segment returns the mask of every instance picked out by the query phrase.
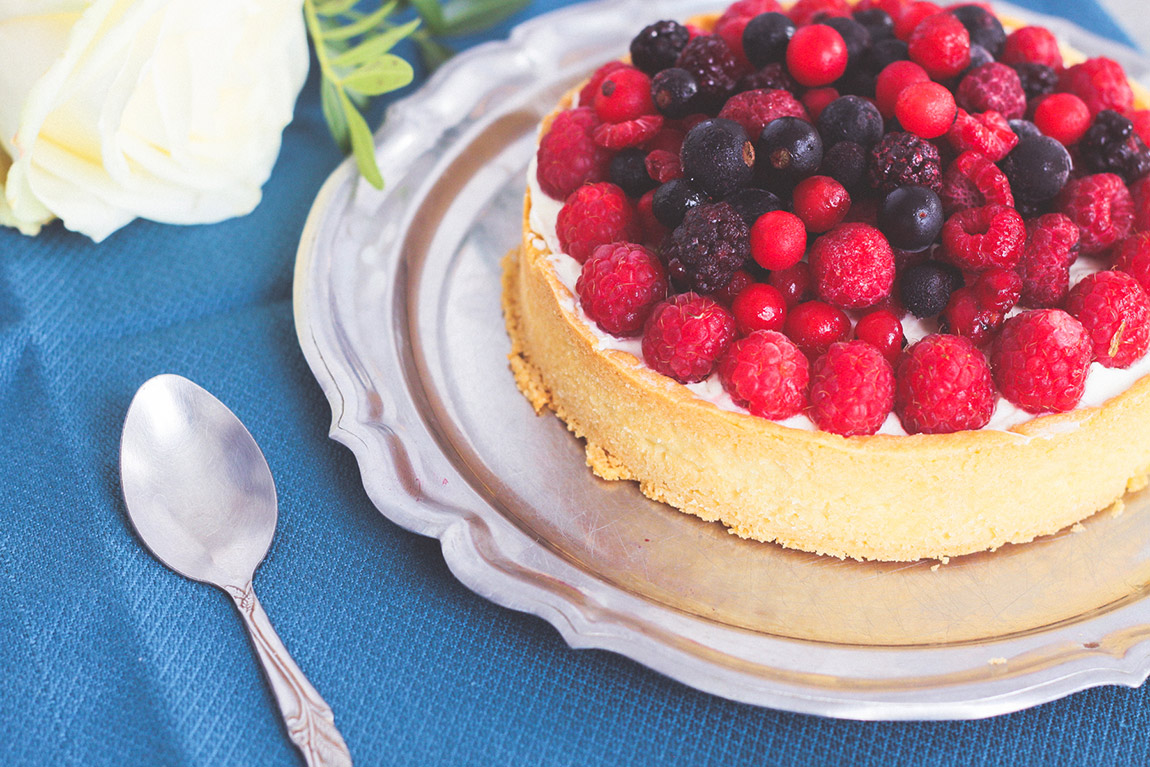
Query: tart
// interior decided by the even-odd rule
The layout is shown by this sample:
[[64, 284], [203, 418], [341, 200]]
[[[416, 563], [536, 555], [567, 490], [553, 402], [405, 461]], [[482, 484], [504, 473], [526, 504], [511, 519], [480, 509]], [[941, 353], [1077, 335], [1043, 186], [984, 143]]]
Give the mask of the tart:
[[[511, 342], [510, 365], [518, 386], [537, 411], [552, 410], [586, 446], [587, 465], [602, 479], [636, 481], [644, 495], [706, 520], [720, 522], [741, 537], [844, 558], [903, 561], [950, 557], [1032, 540], [1075, 524], [1145, 484], [1150, 462], [1150, 334], [1142, 262], [1150, 260], [1150, 247], [1132, 226], [1146, 223], [1137, 164], [1146, 148], [1126, 126], [1140, 124], [1134, 103], [1108, 111], [1068, 68], [1061, 81], [1089, 111], [1087, 120], [1061, 109], [1039, 122], [1068, 142], [1079, 162], [1105, 162], [1128, 175], [1116, 195], [1135, 190], [1121, 236], [1102, 244], [1111, 233], [1082, 228], [1076, 277], [1070, 296], [1043, 296], [1040, 264], [1027, 249], [1057, 248], [1058, 225], [1078, 197], [1098, 194], [1087, 182], [1102, 174], [1067, 174], [1058, 196], [1011, 205], [973, 200], [939, 189], [948, 214], [917, 255], [886, 246], [888, 240], [914, 245], [892, 199], [899, 188], [930, 188], [931, 179], [898, 177], [874, 161], [891, 132], [882, 127], [869, 150], [871, 174], [850, 193], [857, 213], [836, 219], [835, 196], [844, 185], [805, 179], [829, 178], [825, 166], [774, 188], [808, 228], [805, 254], [819, 300], [786, 301], [788, 318], [803, 316], [802, 303], [824, 304], [849, 324], [820, 349], [807, 326], [735, 317], [741, 293], [772, 281], [745, 243], [737, 268], [715, 276], [712, 261], [674, 273], [680, 224], [662, 230], [650, 220], [651, 189], [628, 189], [606, 181], [604, 156], [571, 157], [571, 168], [586, 175], [567, 195], [543, 192], [536, 160], [529, 171], [521, 245], [504, 260], [503, 309]], [[650, 156], [663, 139], [646, 121], [703, 131], [725, 104], [707, 104], [703, 118], [671, 118], [643, 100], [626, 75], [613, 78], [623, 96], [577, 115], [612, 161], [629, 148]], [[709, 372], [699, 380], [658, 358], [654, 338], [698, 299], [716, 314]], [[964, 152], [946, 143], [968, 113], [956, 106], [941, 135], [932, 123], [934, 90], [921, 87], [923, 102], [904, 109], [898, 126], [931, 135], [949, 156], [936, 168], [951, 186], [970, 182], [957, 165]], [[696, 37], [724, 38], [774, 4], [744, 0], [723, 14], [692, 20]], [[979, 230], [976, 213], [1009, 223], [1025, 220], [1024, 245], [971, 245], [954, 234]], [[919, 60], [936, 70], [923, 83], [946, 80], [969, 106], [994, 88], [946, 73], [946, 57], [920, 46]], [[808, 84], [804, 109], [821, 107], [811, 92], [841, 83], [842, 72], [816, 55], [789, 68]], [[613, 283], [595, 294], [598, 274], [632, 268], [648, 293], [597, 309]], [[878, 309], [894, 316], [912, 344], [891, 349], [861, 321]], [[658, 44], [633, 59], [642, 64], [686, 43], [665, 21], [640, 33]], [[818, 55], [846, 40], [824, 32], [837, 26], [799, 23], [789, 39], [806, 39]], [[1130, 134], [1126, 154], [1084, 159], [1102, 129]], [[1007, 37], [1001, 58], [1048, 55], [1037, 32]], [[686, 175], [691, 187], [721, 186], [740, 171], [738, 141], [716, 164], [735, 163], [717, 179]], [[1020, 190], [1028, 183], [1011, 164], [1012, 149], [970, 174], [1013, 176]], [[768, 261], [786, 249], [776, 221], [756, 243]], [[963, 379], [947, 381], [944, 358], [955, 348], [970, 359]], [[746, 373], [763, 359], [777, 360], [790, 360], [765, 384]], [[575, 90], [541, 124], [540, 138], [581, 99]], [[866, 260], [885, 247], [892, 260], [889, 279]], [[585, 227], [576, 214], [583, 203], [603, 220]], [[738, 189], [773, 183], [749, 162], [754, 173]], [[621, 194], [632, 218], [611, 221]], [[714, 190], [701, 193], [701, 209], [720, 205]], [[800, 22], [812, 3], [800, 2], [789, 13]], [[950, 30], [961, 14], [928, 23]], [[683, 167], [699, 164], [681, 147], [677, 158]], [[939, 274], [961, 274], [954, 283], [938, 288]], [[1115, 128], [1107, 111], [1134, 117]], [[712, 148], [726, 140], [712, 131], [703, 143]], [[912, 195], [906, 205], [918, 215], [925, 204]], [[744, 222], [749, 236], [767, 210]], [[763, 158], [766, 126], [753, 144]], [[904, 314], [903, 301], [930, 315]], [[1027, 307], [1015, 306], [1024, 279]], [[763, 59], [748, 47], [731, 55]], [[925, 385], [962, 400], [958, 407]], [[725, 231], [712, 221], [697, 231]], [[1062, 49], [1067, 65], [1081, 57]], [[559, 223], [575, 234], [557, 237]], [[910, 29], [911, 41], [931, 37]], [[1011, 284], [994, 292], [996, 278]], [[1121, 330], [1104, 335], [1116, 319]], [[968, 374], [985, 369], [986, 381]]]

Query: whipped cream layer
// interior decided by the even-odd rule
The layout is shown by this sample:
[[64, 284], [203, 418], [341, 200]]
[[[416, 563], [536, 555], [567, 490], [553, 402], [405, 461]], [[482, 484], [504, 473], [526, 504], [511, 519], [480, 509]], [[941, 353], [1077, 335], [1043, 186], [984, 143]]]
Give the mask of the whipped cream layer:
[[[557, 216], [564, 203], [552, 199], [541, 190], [537, 181], [536, 160], [533, 156], [527, 172], [531, 203], [529, 225], [537, 237], [536, 248], [549, 250], [549, 259], [559, 279], [573, 296], [577, 296], [575, 287], [582, 265], [561, 250], [556, 231]], [[1096, 362], [1091, 363], [1083, 396], [1075, 411], [1098, 407], [1130, 388], [1137, 380], [1150, 373], [1150, 353], [1124, 369], [1108, 368]], [[618, 338], [604, 332], [583, 311], [577, 297], [568, 308], [577, 313], [596, 339], [600, 349], [610, 349], [627, 352], [643, 363], [640, 337]], [[724, 390], [715, 373], [703, 381], [685, 385], [698, 397], [728, 411], [747, 413], [746, 409], [736, 404]], [[1039, 417], [1020, 409], [999, 395], [993, 416], [984, 429], [1003, 431]], [[934, 320], [922, 320], [908, 314], [903, 320], [903, 329], [909, 345], [938, 330]], [[1071, 268], [1070, 281], [1071, 287], [1088, 274], [1107, 268], [1100, 259], [1079, 258]], [[800, 414], [775, 423], [792, 428], [813, 431], [818, 429], [807, 415]], [[891, 435], [907, 435], [897, 415], [891, 412], [877, 433]], [[1061, 432], [1073, 427], [1062, 423], [1056, 431]], [[1015, 307], [1009, 317], [1022, 311]]]

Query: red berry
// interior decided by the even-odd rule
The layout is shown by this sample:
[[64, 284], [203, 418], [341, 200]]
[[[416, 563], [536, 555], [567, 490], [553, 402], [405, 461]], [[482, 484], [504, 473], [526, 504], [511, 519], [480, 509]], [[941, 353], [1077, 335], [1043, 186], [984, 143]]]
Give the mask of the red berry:
[[641, 238], [643, 243], [648, 246], [657, 249], [671, 231], [655, 217], [653, 210], [654, 190], [649, 190], [636, 202], [636, 223], [639, 230], [642, 234]]
[[914, 29], [908, 41], [910, 59], [923, 67], [932, 79], [941, 80], [956, 76], [970, 64], [970, 38], [967, 29], [956, 17], [949, 13], [937, 13], [922, 20]]
[[844, 0], [797, 0], [786, 13], [797, 26], [804, 26], [822, 19], [840, 16], [851, 16], [852, 7]]
[[898, 360], [906, 341], [901, 321], [895, 312], [888, 309], [875, 309], [858, 320], [855, 326], [855, 336], [858, 340], [866, 342], [878, 349], [892, 365]]
[[644, 115], [635, 119], [617, 123], [604, 123], [595, 128], [592, 135], [595, 143], [610, 150], [617, 150], [642, 144], [649, 140], [658, 133], [662, 126], [665, 118], [661, 115]]
[[666, 296], [668, 285], [663, 267], [655, 253], [643, 246], [631, 243], [599, 245], [583, 266], [575, 287], [583, 310], [602, 330], [612, 335], [621, 337], [635, 335], [641, 331], [654, 306]]
[[896, 374], [895, 410], [907, 433], [948, 433], [982, 428], [991, 420], [997, 399], [990, 368], [984, 356], [968, 339], [953, 335], [933, 334], [912, 345], [901, 359]]
[[999, 204], [991, 204], [982, 207], [965, 209], [952, 215], [943, 226], [942, 233], [943, 255], [949, 262], [965, 270], [979, 271], [992, 267], [1013, 268], [1021, 258], [1026, 240], [1026, 231], [1022, 216], [1015, 209]]
[[999, 113], [992, 111], [972, 115], [959, 108], [954, 123], [946, 135], [947, 140], [957, 152], [975, 151], [983, 155], [992, 162], [999, 162], [1018, 144], [1019, 138], [1010, 127], [1008, 121]]
[[811, 121], [817, 121], [824, 108], [832, 101], [836, 99], [840, 96], [839, 92], [833, 87], [821, 87], [807, 90], [802, 97], [802, 103], [808, 114]]
[[639, 230], [633, 206], [619, 186], [606, 182], [581, 186], [571, 194], [557, 216], [556, 227], [560, 246], [579, 263], [584, 263], [597, 247], [606, 243], [638, 240]]
[[1123, 241], [1115, 248], [1113, 260], [1113, 268], [1129, 273], [1137, 279], [1144, 289], [1150, 291], [1150, 232], [1140, 232], [1132, 235]]
[[930, 82], [930, 78], [925, 69], [911, 61], [901, 60], [890, 63], [882, 69], [875, 79], [876, 105], [883, 117], [888, 118], [895, 116], [898, 97], [904, 89], [917, 83]]
[[593, 108], [595, 97], [598, 92], [603, 81], [609, 74], [619, 69], [626, 68], [630, 65], [622, 61], [615, 59], [604, 64], [595, 71], [580, 91], [577, 104], [582, 107], [589, 107]]
[[846, 68], [848, 56], [846, 45], [840, 33], [831, 27], [823, 24], [814, 24], [797, 29], [788, 45], [786, 52], [786, 62], [789, 72], [800, 84], [810, 87], [828, 85], [842, 76]]
[[752, 256], [761, 267], [770, 270], [786, 269], [798, 263], [802, 258], [806, 250], [807, 239], [805, 225], [799, 217], [786, 211], [771, 211], [760, 216], [755, 222], [750, 231], [750, 244]]
[[730, 98], [719, 113], [718, 117], [732, 120], [742, 125], [748, 136], [755, 142], [767, 123], [779, 117], [788, 116], [810, 121], [807, 111], [794, 95], [785, 90], [773, 89], [771, 90], [750, 90], [735, 95]]
[[903, 8], [900, 14], [892, 17], [895, 21], [895, 34], [898, 39], [908, 41], [913, 32], [922, 21], [941, 12], [943, 8], [931, 2], [921, 1], [911, 3]]
[[1109, 58], [1097, 57], [1073, 66], [1063, 71], [1059, 78], [1059, 90], [1069, 92], [1081, 98], [1093, 116], [1106, 108], [1127, 115], [1133, 108], [1133, 92], [1121, 65]]
[[785, 319], [784, 332], [809, 356], [813, 359], [821, 355], [835, 342], [847, 340], [851, 329], [850, 321], [846, 314], [839, 308], [820, 301], [808, 301], [791, 308]]
[[1150, 298], [1135, 277], [1123, 271], [1102, 271], [1088, 275], [1070, 291], [1065, 304], [1066, 311], [1081, 322], [1090, 336], [1094, 359], [1106, 367], [1125, 368], [1143, 356], [1150, 345]]
[[1023, 285], [1022, 279], [1015, 271], [1001, 268], [991, 268], [981, 273], [973, 286], [979, 305], [999, 313], [1004, 314], [1016, 305], [1020, 298]]
[[789, 267], [771, 271], [768, 283], [780, 290], [786, 301], [789, 309], [803, 302], [813, 298], [813, 284], [808, 263], [800, 261]]
[[1092, 355], [1090, 336], [1081, 323], [1069, 314], [1059, 309], [1043, 309], [1023, 313], [1007, 320], [991, 352], [991, 363], [995, 381], [1002, 395], [1009, 401], [1029, 413], [1063, 412], [1075, 408], [1082, 397]]
[[811, 376], [810, 401], [810, 416], [815, 425], [822, 430], [846, 436], [874, 434], [880, 428], [893, 407], [894, 395], [894, 375], [891, 365], [878, 349], [868, 343], [857, 341], [835, 343], [814, 364]]
[[1053, 307], [1061, 304], [1069, 289], [1069, 267], [1077, 256], [1076, 250], [1079, 238], [1079, 228], [1067, 217], [1058, 213], [1049, 213], [1027, 222], [1027, 239], [1023, 254], [1017, 266], [1017, 272], [1022, 280], [1022, 288], [1019, 301], [1022, 305], [1033, 308]]
[[543, 192], [554, 199], [563, 200], [582, 184], [602, 181], [608, 178], [611, 153], [595, 144], [592, 134], [600, 122], [592, 109], [584, 107], [563, 111], [554, 118], [547, 133], [542, 137], [537, 154], [537, 179]]
[[1004, 314], [985, 307], [980, 304], [975, 289], [971, 287], [964, 287], [952, 293], [946, 307], [940, 316], [940, 327], [945, 332], [964, 337], [980, 347], [987, 343], [1001, 327], [1004, 319]]
[[809, 378], [809, 363], [799, 349], [785, 336], [775, 331], [759, 330], [731, 344], [718, 366], [718, 374], [724, 389], [736, 403], [746, 408], [753, 414], [764, 418], [781, 420], [798, 414], [806, 407]]
[[815, 240], [808, 257], [817, 295], [823, 300], [845, 308], [864, 308], [873, 305], [890, 294], [894, 281], [895, 272], [894, 255], [887, 240], [876, 227], [860, 223], [841, 224]]
[[1080, 177], [1069, 181], [1056, 198], [1056, 207], [1080, 228], [1080, 251], [1086, 255], [1101, 253], [1128, 235], [1132, 227], [1134, 214], [1134, 204], [1130, 193], [1120, 177], [1114, 174], [1103, 173]]
[[1091, 124], [1090, 111], [1081, 99], [1071, 93], [1056, 93], [1043, 97], [1038, 103], [1034, 112], [1034, 123], [1042, 133], [1055, 139], [1067, 146], [1077, 143]]
[[793, 211], [801, 219], [807, 230], [813, 233], [826, 232], [841, 222], [846, 215], [851, 203], [850, 195], [840, 183], [831, 177], [815, 175], [802, 180], [793, 190]]
[[644, 115], [652, 114], [656, 112], [651, 95], [651, 81], [649, 76], [637, 68], [629, 66], [611, 71], [602, 81], [594, 99], [594, 108], [599, 118], [608, 123], [618, 123], [634, 120]]
[[1000, 60], [1006, 64], [1016, 64], [1028, 62], [1038, 63], [1057, 69], [1062, 69], [1062, 56], [1056, 37], [1044, 27], [1028, 26], [1016, 30], [1007, 37]]
[[738, 269], [732, 276], [730, 281], [722, 288], [709, 294], [710, 297], [724, 305], [726, 307], [731, 308], [736, 297], [745, 289], [755, 283], [755, 278], [749, 273], [742, 269]]
[[1138, 231], [1150, 231], [1150, 176], [1146, 176], [1134, 183], [1130, 188], [1134, 210], [1133, 230]]
[[[680, 151], [686, 135], [686, 130], [668, 125], [665, 121], [663, 128], [642, 147], [648, 152], [657, 151], [662, 151], [678, 155]], [[705, 115], [701, 115], [699, 120], [708, 119]]]
[[782, 331], [786, 314], [786, 304], [784, 296], [778, 289], [764, 283], [753, 283], [744, 288], [734, 299], [732, 309], [738, 331], [744, 335], [757, 330], [767, 330]]
[[1027, 108], [1027, 100], [1019, 75], [1013, 68], [997, 62], [991, 62], [976, 67], [963, 78], [956, 92], [956, 98], [960, 106], [969, 112], [996, 111], [1008, 119], [1022, 118]]
[[645, 159], [645, 166], [649, 176], [660, 184], [683, 176], [679, 153], [660, 149], [649, 151]]
[[906, 130], [927, 139], [936, 138], [945, 134], [950, 130], [954, 122], [957, 110], [954, 97], [944, 85], [930, 81], [911, 84], [903, 89], [897, 98], [895, 112], [897, 119]]
[[967, 151], [958, 156], [947, 168], [943, 175], [942, 188], [939, 194], [946, 216], [970, 208], [977, 208], [992, 204], [1013, 207], [1015, 202], [1009, 182], [1005, 174], [985, 156], [975, 151]]
[[642, 348], [644, 359], [649, 367], [682, 383], [701, 381], [709, 376], [735, 336], [735, 321], [729, 311], [710, 298], [693, 293], [686, 293], [673, 296], [655, 306], [643, 331]]

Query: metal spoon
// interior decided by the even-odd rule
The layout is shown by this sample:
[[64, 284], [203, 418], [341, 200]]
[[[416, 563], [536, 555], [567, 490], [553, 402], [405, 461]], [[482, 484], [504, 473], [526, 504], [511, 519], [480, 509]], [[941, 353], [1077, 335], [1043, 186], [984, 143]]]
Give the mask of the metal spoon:
[[254, 571], [267, 553], [277, 521], [277, 497], [270, 470], [256, 442], [235, 415], [210, 393], [182, 376], [166, 374], [147, 380], [136, 393], [126, 416], [121, 443], [121, 483], [129, 515], [139, 537], [162, 563], [185, 577], [220, 587], [231, 596], [245, 622], [255, 649], [275, 695], [290, 736], [310, 767], [351, 767], [350, 753], [335, 725], [331, 709], [292, 660], [255, 595], [252, 584]]

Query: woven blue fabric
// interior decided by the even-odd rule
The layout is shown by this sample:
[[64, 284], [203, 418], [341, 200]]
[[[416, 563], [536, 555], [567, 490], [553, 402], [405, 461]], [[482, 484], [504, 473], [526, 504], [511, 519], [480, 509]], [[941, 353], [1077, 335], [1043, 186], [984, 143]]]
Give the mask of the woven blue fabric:
[[[212, 391], [241, 417], [265, 451], [280, 492], [280, 524], [256, 583], [267, 610], [297, 660], [332, 706], [358, 765], [392, 765], [903, 764], [1150, 764], [1150, 691], [1113, 688], [1090, 691], [1037, 709], [984, 722], [881, 724], [842, 722], [757, 709], [696, 692], [606, 651], [571, 651], [549, 624], [496, 606], [461, 587], [445, 567], [436, 542], [408, 533], [385, 520], [367, 501], [351, 454], [326, 438], [329, 408], [297, 348], [290, 303], [295, 246], [313, 196], [339, 160], [325, 132], [314, 77], [304, 92], [261, 206], [246, 218], [211, 226], [175, 227], [136, 222], [97, 247], [55, 224], [34, 240], [0, 230], [0, 733], [0, 763], [8, 765], [162, 765], [204, 767], [298, 764], [236, 614], [221, 591], [174, 576], [146, 554], [130, 530], [118, 488], [118, 438], [127, 403], [140, 383], [161, 371], [184, 374]], [[1094, 31], [1125, 41], [1122, 33], [1097, 5], [1075, 0], [1021, 0], [1034, 9], [1067, 15]], [[563, 0], [536, 0], [517, 20], [566, 4]], [[502, 38], [510, 23], [481, 38]]]

